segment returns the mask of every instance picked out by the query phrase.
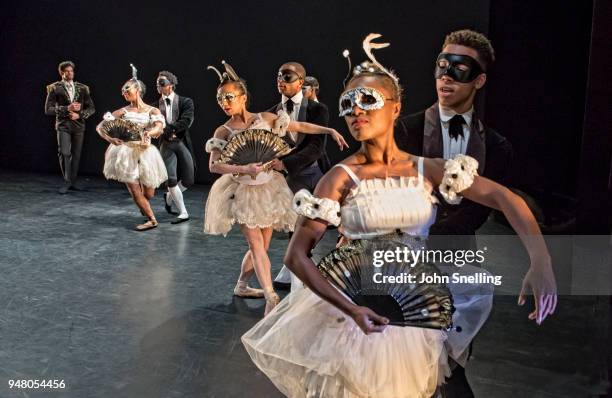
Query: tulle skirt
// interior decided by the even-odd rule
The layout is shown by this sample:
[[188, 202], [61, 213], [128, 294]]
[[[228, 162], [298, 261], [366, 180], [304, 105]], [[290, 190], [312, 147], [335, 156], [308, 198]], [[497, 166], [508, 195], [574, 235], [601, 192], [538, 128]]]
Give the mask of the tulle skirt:
[[226, 235], [235, 223], [243, 224], [251, 228], [265, 228], [270, 227], [278, 231], [293, 231], [298, 216], [292, 208], [293, 194], [282, 175], [276, 172], [271, 172], [271, 178], [265, 183], [257, 185], [250, 185], [242, 183], [230, 174], [223, 174], [211, 187], [205, 206], [204, 232], [208, 234], [221, 235]]
[[[279, 390], [289, 397], [370, 398], [396, 398], [431, 397], [450, 372], [448, 362], [449, 355], [464, 366], [469, 344], [490, 313], [492, 301], [492, 289], [477, 285], [456, 285], [448, 285], [453, 295], [456, 310], [453, 316], [454, 324], [463, 328], [461, 332], [408, 327], [388, 326], [383, 333], [366, 335], [362, 332], [352, 319], [313, 293], [307, 288], [295, 289], [268, 315], [242, 336], [242, 341], [251, 358], [261, 371], [266, 374]], [[466, 266], [460, 270], [452, 269], [463, 274], [485, 271], [479, 268]]]
[[103, 173], [106, 178], [115, 180], [126, 183], [139, 183], [148, 187], [156, 188], [168, 179], [166, 168], [158, 149], [153, 144], [145, 147], [134, 145], [111, 145], [106, 149], [105, 160]]

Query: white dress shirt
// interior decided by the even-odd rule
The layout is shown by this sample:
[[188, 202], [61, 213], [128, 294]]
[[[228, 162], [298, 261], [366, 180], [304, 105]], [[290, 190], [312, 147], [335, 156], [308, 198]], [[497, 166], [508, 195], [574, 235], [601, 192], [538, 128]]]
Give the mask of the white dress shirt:
[[[165, 115], [166, 117], [166, 122], [171, 124], [172, 120], [172, 105], [174, 100], [175, 94], [173, 90], [168, 96], [162, 95], [162, 99], [165, 105], [166, 109]], [[170, 99], [170, 104], [169, 106], [166, 100], [166, 99]]]
[[[287, 108], [286, 104], [289, 98], [282, 94], [282, 105], [283, 109], [289, 114], [291, 121], [298, 121], [299, 114], [301, 103], [303, 99], [303, 94], [300, 89], [291, 99], [294, 104], [292, 113], [287, 112]], [[298, 133], [296, 132], [289, 131], [289, 133], [294, 142], [297, 142]]]
[[453, 158], [458, 154], [466, 154], [467, 146], [470, 136], [470, 128], [474, 111], [473, 107], [465, 113], [461, 114], [466, 122], [463, 126], [463, 130], [464, 136], [459, 136], [456, 138], [451, 139], [449, 132], [449, 120], [458, 113], [457, 112], [444, 110], [439, 104], [440, 117], [443, 142], [443, 159], [449, 159]]

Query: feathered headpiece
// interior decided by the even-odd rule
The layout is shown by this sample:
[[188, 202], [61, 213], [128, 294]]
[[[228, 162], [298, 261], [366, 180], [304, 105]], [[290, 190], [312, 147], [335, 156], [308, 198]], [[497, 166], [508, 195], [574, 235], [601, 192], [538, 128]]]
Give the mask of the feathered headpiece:
[[209, 65], [207, 67], [208, 70], [213, 70], [218, 76], [220, 80], [220, 83], [227, 81], [241, 82], [240, 78], [232, 67], [226, 62], [223, 59], [221, 62], [224, 67], [225, 72], [221, 73], [215, 66]]
[[372, 41], [383, 36], [377, 33], [369, 33], [363, 41], [362, 45], [365, 53], [370, 61], [365, 61], [353, 68], [352, 65], [348, 49], [345, 49], [342, 54], [347, 59], [348, 65], [348, 73], [343, 82], [345, 87], [351, 77], [364, 72], [371, 72], [373, 73], [378, 71], [387, 75], [397, 84], [399, 84], [399, 78], [394, 73], [390, 71], [377, 61], [372, 51], [373, 50], [388, 47], [391, 43], [375, 43]]

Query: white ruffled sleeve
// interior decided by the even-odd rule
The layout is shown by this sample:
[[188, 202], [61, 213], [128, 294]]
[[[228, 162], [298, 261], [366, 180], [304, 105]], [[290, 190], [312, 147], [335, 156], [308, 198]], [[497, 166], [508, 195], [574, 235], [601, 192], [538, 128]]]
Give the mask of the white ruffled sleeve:
[[277, 118], [274, 122], [272, 128], [272, 132], [281, 137], [285, 137], [288, 126], [291, 121], [290, 117], [287, 112], [281, 109], [277, 113]]
[[103, 116], [103, 120], [106, 121], [112, 121], [116, 119], [112, 114], [111, 112], [106, 112]]
[[447, 160], [444, 166], [445, 171], [439, 189], [440, 193], [449, 204], [459, 204], [462, 198], [463, 197], [457, 195], [457, 194], [470, 187], [474, 181], [474, 177], [478, 175], [478, 161], [469, 156], [460, 154], [451, 159]]
[[306, 189], [302, 189], [296, 193], [293, 200], [293, 208], [297, 214], [304, 216], [311, 219], [321, 219], [335, 226], [339, 226], [341, 221], [340, 204], [333, 200], [326, 198], [318, 198], [314, 196]]
[[160, 122], [162, 123], [162, 127], [164, 127], [166, 126], [166, 122], [165, 117], [161, 114], [152, 114], [151, 113], [150, 118], [151, 123]]
[[221, 151], [224, 149], [228, 142], [225, 140], [213, 137], [209, 139], [206, 143], [205, 148], [206, 153], [210, 153], [214, 150]]

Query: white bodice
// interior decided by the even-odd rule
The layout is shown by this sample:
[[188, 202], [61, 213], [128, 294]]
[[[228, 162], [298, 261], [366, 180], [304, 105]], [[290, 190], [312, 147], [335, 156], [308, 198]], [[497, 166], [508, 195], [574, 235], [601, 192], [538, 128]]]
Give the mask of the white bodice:
[[347, 196], [340, 208], [341, 220], [341, 231], [348, 239], [367, 239], [400, 231], [413, 236], [426, 237], [436, 215], [435, 198], [425, 183], [423, 176], [423, 158], [418, 159], [418, 176], [378, 178], [361, 180], [345, 165], [337, 165], [345, 170], [355, 182], [355, 186]]
[[155, 122], [161, 122], [165, 127], [165, 120], [162, 114], [157, 115], [153, 115], [149, 112], [139, 112], [127, 111], [124, 107], [124, 112], [121, 118], [140, 125], [148, 125]]

